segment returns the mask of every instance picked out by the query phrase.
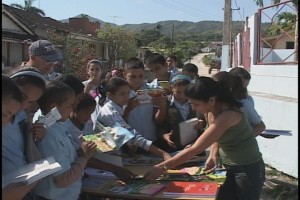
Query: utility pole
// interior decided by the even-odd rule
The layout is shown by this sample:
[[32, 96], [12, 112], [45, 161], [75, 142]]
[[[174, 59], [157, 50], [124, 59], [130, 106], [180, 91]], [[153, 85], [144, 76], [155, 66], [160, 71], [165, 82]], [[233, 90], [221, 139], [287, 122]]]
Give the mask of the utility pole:
[[230, 16], [230, 54], [229, 52], [230, 63], [229, 67], [234, 67], [232, 66], [233, 62], [233, 40], [234, 42], [233, 35], [233, 26], [232, 15], [232, 11], [239, 10], [240, 10], [240, 7], [239, 7], [235, 9], [231, 9]]
[[171, 53], [173, 53], [174, 45], [174, 32], [175, 26], [173, 23], [172, 27], [171, 38], [171, 42], [172, 48], [171, 49]]
[[221, 71], [226, 71], [226, 67], [227, 68], [231, 65], [229, 64], [230, 58], [229, 59], [230, 42], [230, 31], [231, 7], [231, 0], [225, 0], [224, 13], [223, 31], [223, 35], [222, 54], [222, 58], [221, 67]]

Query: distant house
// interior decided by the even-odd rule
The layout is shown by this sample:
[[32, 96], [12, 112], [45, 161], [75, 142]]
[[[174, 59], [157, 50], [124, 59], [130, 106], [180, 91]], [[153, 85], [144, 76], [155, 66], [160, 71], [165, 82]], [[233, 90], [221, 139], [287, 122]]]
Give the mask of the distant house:
[[263, 44], [265, 48], [282, 49], [294, 49], [295, 34], [295, 30], [291, 30], [287, 32], [286, 32], [273, 36], [269, 37], [265, 37], [264, 39], [264, 43]]
[[[77, 18], [70, 19], [70, 23], [63, 23], [48, 17], [43, 17], [37, 14], [19, 9], [3, 4], [2, 5], [2, 58], [5, 66], [13, 66], [18, 65], [29, 59], [27, 51], [30, 44], [34, 41], [40, 39], [47, 39], [49, 35], [48, 31], [50, 30], [59, 35], [72, 35], [75, 39], [87, 41], [92, 48], [95, 49], [95, 57], [102, 60], [108, 60], [108, 45], [96, 37], [96, 30], [100, 28], [100, 23], [90, 22], [84, 18], [77, 19]], [[64, 49], [63, 45], [59, 46], [55, 44], [64, 56]]]
[[212, 52], [216, 52], [218, 50], [222, 49], [222, 42], [210, 42], [208, 46], [203, 48], [201, 48], [202, 53], [203, 52], [207, 52], [208, 53], [214, 51]]

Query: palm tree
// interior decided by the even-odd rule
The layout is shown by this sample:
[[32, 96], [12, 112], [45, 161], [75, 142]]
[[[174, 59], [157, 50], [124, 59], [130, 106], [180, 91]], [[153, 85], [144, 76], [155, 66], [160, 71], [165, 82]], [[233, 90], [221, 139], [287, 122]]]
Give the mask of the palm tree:
[[[298, 20], [298, 13], [296, 13], [296, 18], [295, 22], [296, 20], [295, 27], [295, 43], [294, 48], [295, 52], [294, 57], [294, 61], [298, 61], [298, 22], [297, 24]], [[261, 7], [263, 7], [264, 6], [263, 1], [264, 0], [254, 0], [256, 4], [257, 5]], [[294, 6], [297, 11], [298, 9], [298, 0], [292, 0], [293, 6]], [[272, 1], [273, 4], [277, 4], [281, 2], [281, 0], [272, 0]]]
[[10, 6], [23, 10], [27, 12], [30, 12], [38, 14], [42, 16], [46, 16], [45, 15], [44, 11], [36, 7], [32, 6], [32, 5], [35, 0], [26, 0], [24, 1], [25, 5], [23, 6], [19, 4], [14, 3], [10, 5]]

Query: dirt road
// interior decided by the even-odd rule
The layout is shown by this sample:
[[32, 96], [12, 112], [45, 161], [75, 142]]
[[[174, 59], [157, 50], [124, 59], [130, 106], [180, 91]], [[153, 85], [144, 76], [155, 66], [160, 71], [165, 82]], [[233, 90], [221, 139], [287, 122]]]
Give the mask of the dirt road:
[[202, 61], [202, 59], [205, 55], [209, 55], [211, 53], [201, 53], [199, 54], [198, 54], [191, 59], [191, 63], [195, 64], [198, 68], [198, 74], [201, 76], [207, 76], [209, 77], [217, 72], [216, 70], [213, 70], [211, 74], [208, 74], [208, 69], [209, 67], [205, 65]]

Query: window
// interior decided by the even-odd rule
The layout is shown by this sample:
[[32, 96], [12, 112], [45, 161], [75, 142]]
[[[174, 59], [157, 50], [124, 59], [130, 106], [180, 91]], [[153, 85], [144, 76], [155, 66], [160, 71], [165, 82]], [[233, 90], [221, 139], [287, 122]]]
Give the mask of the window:
[[294, 49], [294, 42], [288, 41], [286, 43], [286, 49]]

